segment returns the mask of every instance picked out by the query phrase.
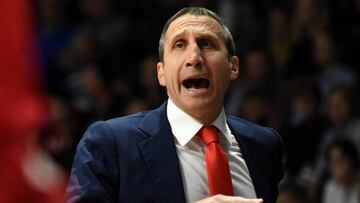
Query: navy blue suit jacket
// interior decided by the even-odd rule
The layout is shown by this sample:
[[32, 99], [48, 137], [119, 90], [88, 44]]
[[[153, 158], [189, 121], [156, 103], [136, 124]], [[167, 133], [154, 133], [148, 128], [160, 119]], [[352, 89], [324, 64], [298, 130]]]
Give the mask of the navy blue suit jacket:
[[[67, 190], [67, 202], [115, 202], [144, 203], [159, 202], [184, 203], [185, 199], [180, 170], [174, 140], [166, 112], [166, 102], [156, 110], [134, 114], [129, 116], [117, 118], [106, 121], [97, 122], [90, 126], [78, 146], [71, 173]], [[227, 121], [232, 133], [235, 137], [242, 150], [258, 197], [264, 199], [265, 203], [275, 203], [278, 193], [278, 184], [283, 175], [282, 154], [282, 142], [278, 134], [274, 131], [234, 117], [227, 117]]]

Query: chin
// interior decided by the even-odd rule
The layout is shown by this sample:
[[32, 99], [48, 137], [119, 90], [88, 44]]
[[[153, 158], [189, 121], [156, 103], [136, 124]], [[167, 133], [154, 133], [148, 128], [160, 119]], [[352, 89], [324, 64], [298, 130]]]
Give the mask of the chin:
[[188, 112], [189, 113], [193, 113], [203, 115], [211, 114], [212, 111], [216, 111], [218, 109], [216, 104], [213, 102], [207, 100], [201, 99], [198, 99], [194, 100], [190, 100], [184, 101], [184, 106]]
[[211, 107], [211, 104], [213, 104], [213, 102], [211, 102], [203, 98], [196, 98], [192, 99], [187, 99], [187, 100], [183, 102], [185, 106], [189, 107], [188, 108], [196, 110], [196, 109], [203, 108]]

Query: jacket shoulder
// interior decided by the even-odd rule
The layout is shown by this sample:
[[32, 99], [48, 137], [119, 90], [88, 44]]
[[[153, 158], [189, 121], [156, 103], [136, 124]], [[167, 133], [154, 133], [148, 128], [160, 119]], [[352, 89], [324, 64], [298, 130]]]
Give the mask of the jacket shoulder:
[[145, 116], [149, 111], [143, 111], [145, 112], [141, 112], [125, 116], [113, 118], [108, 120], [103, 121], [105, 124], [112, 128], [117, 126], [126, 127], [130, 127], [139, 123]]
[[83, 137], [80, 142], [88, 143], [97, 143], [106, 146], [111, 143], [118, 144], [119, 139], [123, 139], [127, 140], [132, 138], [131, 137], [135, 138], [139, 133], [138, 127], [143, 118], [148, 112], [140, 112], [133, 114], [129, 115], [110, 119], [109, 120], [99, 121], [92, 123], [87, 129]]
[[228, 119], [230, 126], [231, 124], [232, 129], [243, 135], [252, 136], [255, 140], [259, 141], [268, 142], [277, 142], [277, 144], [282, 144], [282, 140], [280, 136], [277, 131], [272, 128], [262, 126], [252, 122], [234, 116], [230, 116], [226, 119]]

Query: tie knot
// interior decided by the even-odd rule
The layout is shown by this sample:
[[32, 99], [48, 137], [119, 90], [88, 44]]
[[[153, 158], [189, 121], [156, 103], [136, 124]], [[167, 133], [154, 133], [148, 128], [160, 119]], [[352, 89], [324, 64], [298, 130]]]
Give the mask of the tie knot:
[[219, 138], [218, 134], [219, 130], [214, 126], [212, 125], [210, 126], [203, 126], [199, 132], [199, 135], [202, 139], [206, 145], [208, 145], [214, 142], [219, 143]]

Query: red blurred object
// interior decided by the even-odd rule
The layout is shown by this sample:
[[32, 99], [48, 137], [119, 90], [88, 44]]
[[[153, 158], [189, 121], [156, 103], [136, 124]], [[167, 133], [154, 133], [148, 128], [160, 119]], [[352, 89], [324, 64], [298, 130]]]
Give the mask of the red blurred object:
[[33, 16], [31, 10], [32, 1], [24, 0], [2, 0], [0, 8], [0, 106], [0, 176], [0, 202], [4, 203], [37, 202], [48, 202], [52, 203], [63, 202], [62, 195], [65, 183], [63, 173], [57, 169], [40, 149], [37, 144], [37, 134], [38, 130], [45, 120], [46, 116], [46, 103], [45, 96], [41, 88], [41, 83], [37, 60], [37, 50], [35, 44], [35, 37], [33, 31]]

